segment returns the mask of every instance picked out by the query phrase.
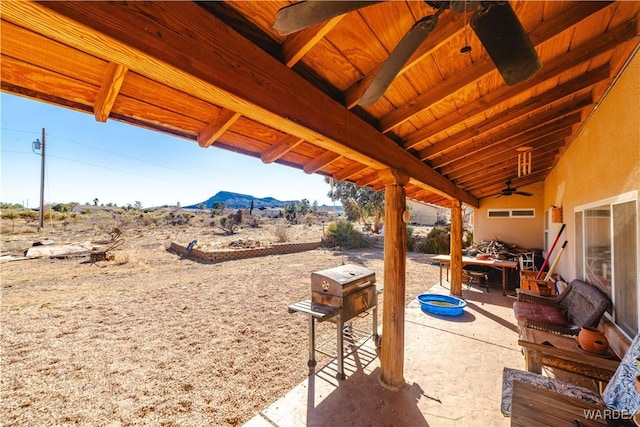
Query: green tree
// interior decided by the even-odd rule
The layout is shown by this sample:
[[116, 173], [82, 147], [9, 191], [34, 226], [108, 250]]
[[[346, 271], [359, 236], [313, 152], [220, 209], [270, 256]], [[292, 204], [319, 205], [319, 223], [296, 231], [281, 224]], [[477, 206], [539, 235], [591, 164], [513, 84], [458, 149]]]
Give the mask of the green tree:
[[292, 223], [292, 224], [297, 223], [298, 211], [298, 207], [296, 203], [297, 202], [291, 202], [289, 203], [283, 207], [284, 214], [287, 221], [287, 222]]
[[310, 205], [310, 203], [308, 199], [302, 199], [299, 204], [298, 207], [298, 212], [299, 212], [301, 216], [307, 215], [311, 210]]
[[363, 224], [367, 224], [367, 218], [373, 217], [373, 222], [371, 226], [373, 232], [378, 232], [380, 226], [380, 222], [384, 214], [384, 192], [365, 187], [360, 187], [353, 183], [349, 182], [336, 182], [327, 177], [324, 181], [331, 184], [331, 189], [327, 195], [334, 201], [340, 201], [345, 211], [347, 218], [352, 221], [360, 220]]
[[73, 209], [73, 204], [69, 203], [59, 203], [52, 206], [52, 209], [57, 212], [69, 212]]
[[224, 202], [217, 201], [212, 203], [211, 212], [211, 217], [213, 217], [217, 214], [221, 214], [223, 213], [226, 206]]
[[141, 201], [135, 201], [134, 204], [135, 209], [139, 209], [138, 210], [142, 209], [142, 205]]
[[94, 206], [98, 206], [99, 200], [98, 198], [94, 198], [93, 201]]

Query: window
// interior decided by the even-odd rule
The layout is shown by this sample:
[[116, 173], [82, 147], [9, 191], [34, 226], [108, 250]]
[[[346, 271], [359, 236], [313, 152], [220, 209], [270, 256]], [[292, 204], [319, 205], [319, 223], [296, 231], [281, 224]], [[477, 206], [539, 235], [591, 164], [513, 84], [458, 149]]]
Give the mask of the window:
[[535, 209], [488, 209], [488, 217], [491, 218], [535, 218]]
[[578, 277], [590, 283], [598, 285], [611, 297], [614, 307], [612, 314], [613, 321], [632, 338], [638, 331], [638, 268], [637, 192], [632, 192], [613, 199], [577, 208], [575, 212], [576, 260], [576, 271]]

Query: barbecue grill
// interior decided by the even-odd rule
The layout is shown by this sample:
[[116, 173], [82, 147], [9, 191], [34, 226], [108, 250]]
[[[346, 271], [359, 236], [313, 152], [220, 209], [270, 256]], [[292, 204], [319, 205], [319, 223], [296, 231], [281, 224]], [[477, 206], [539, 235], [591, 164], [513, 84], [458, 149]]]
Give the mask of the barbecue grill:
[[378, 345], [379, 339], [377, 332], [377, 295], [381, 288], [376, 288], [375, 272], [361, 266], [348, 264], [311, 273], [311, 300], [301, 301], [289, 306], [289, 312], [303, 312], [309, 314], [309, 360], [308, 364], [311, 368], [316, 365], [315, 356], [315, 350], [328, 354], [315, 346], [315, 321], [321, 322], [329, 320], [336, 323], [337, 333], [336, 351], [338, 368], [338, 372], [336, 376], [340, 379], [344, 379], [343, 359], [344, 339], [344, 333], [352, 334], [350, 323], [345, 328], [345, 323], [371, 309], [373, 310], [372, 317], [372, 333], [368, 337], [374, 337], [374, 342]]
[[312, 301], [318, 303], [342, 308], [341, 318], [343, 322], [347, 322], [355, 316], [376, 305], [377, 301], [375, 289], [375, 273], [365, 267], [354, 265], [344, 265], [334, 268], [313, 272], [311, 276]]

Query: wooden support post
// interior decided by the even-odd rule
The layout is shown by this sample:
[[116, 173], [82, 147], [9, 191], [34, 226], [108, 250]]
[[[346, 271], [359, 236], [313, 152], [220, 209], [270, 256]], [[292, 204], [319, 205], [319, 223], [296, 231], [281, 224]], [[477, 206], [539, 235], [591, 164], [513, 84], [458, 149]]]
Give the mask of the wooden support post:
[[452, 296], [462, 297], [462, 214], [461, 203], [457, 200], [453, 200], [451, 204], [451, 219], [450, 242], [451, 269], [450, 278], [450, 292]]
[[407, 175], [396, 170], [387, 169], [378, 173], [385, 185], [384, 251], [383, 325], [380, 356], [381, 366], [381, 371], [379, 380], [382, 386], [391, 390], [399, 390], [404, 384], [403, 372], [404, 354], [404, 336], [406, 260], [407, 249], [406, 234], [406, 223], [408, 216], [406, 209], [406, 194], [405, 187], [409, 179]]

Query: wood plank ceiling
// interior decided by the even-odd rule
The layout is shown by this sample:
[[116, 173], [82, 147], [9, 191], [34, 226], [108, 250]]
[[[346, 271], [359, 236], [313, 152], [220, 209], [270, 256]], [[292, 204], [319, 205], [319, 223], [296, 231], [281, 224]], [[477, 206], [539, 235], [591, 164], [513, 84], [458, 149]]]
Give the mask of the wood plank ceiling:
[[[377, 171], [389, 167], [401, 169], [411, 177], [406, 192], [411, 199], [448, 206], [453, 198], [476, 207], [479, 199], [496, 195], [510, 178], [516, 188], [543, 180], [639, 44], [639, 1], [516, 1], [510, 2], [543, 63], [543, 69], [527, 81], [508, 87], [468, 24], [470, 16], [448, 10], [441, 14], [437, 27], [414, 54], [380, 100], [363, 108], [357, 103], [373, 76], [414, 22], [436, 11], [423, 1], [388, 1], [355, 11], [286, 37], [272, 29], [277, 10], [291, 3], [280, 1], [232, 1], [228, 2], [3, 2], [1, 13], [1, 90], [93, 114], [98, 121], [118, 120], [196, 141], [201, 147], [217, 147], [257, 157], [266, 163], [276, 162], [376, 189], [384, 188]], [[532, 174], [517, 178], [517, 148], [532, 147]], [[460, 48], [465, 45], [465, 25], [470, 54], [460, 54]]]

